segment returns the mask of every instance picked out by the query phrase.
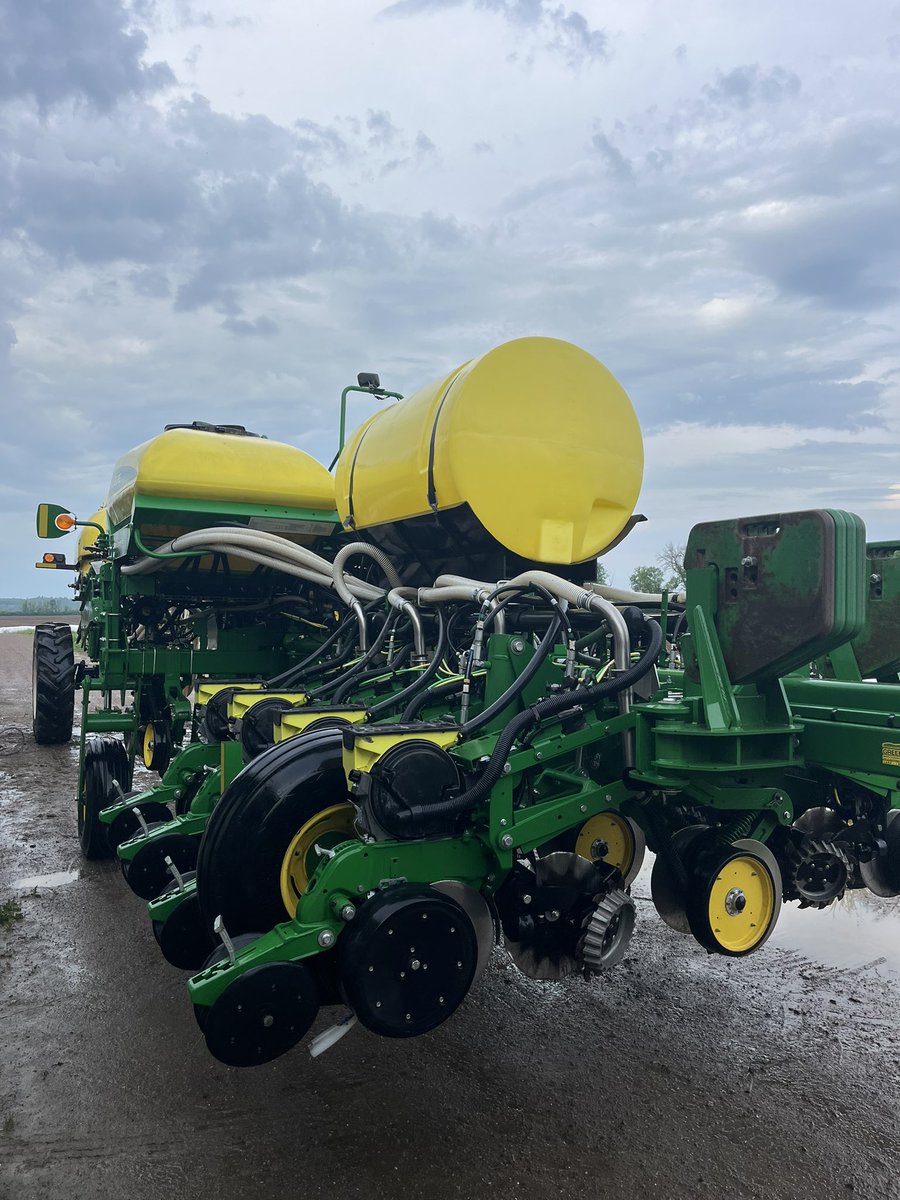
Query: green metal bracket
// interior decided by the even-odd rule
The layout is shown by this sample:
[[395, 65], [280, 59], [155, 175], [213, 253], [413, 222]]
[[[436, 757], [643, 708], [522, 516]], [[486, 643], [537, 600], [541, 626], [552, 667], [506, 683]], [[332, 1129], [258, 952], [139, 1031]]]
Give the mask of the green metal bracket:
[[339, 430], [339, 443], [337, 451], [329, 466], [329, 470], [333, 469], [344, 447], [346, 434], [346, 412], [347, 398], [350, 393], [361, 393], [380, 398], [392, 398], [398, 400], [404, 399], [402, 394], [383, 389], [379, 386], [371, 386], [349, 385], [342, 390], [341, 397], [340, 421]]

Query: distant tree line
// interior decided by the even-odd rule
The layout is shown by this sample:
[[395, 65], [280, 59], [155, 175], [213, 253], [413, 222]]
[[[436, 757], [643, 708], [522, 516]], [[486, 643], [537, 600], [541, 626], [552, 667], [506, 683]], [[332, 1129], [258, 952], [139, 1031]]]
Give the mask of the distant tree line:
[[[636, 567], [632, 572], [629, 579], [630, 586], [634, 591], [657, 594], [665, 590], [669, 592], [683, 590], [686, 580], [684, 564], [685, 545], [668, 542], [657, 557], [657, 565], [645, 565]], [[596, 579], [598, 583], [607, 584], [611, 583], [608, 571], [602, 561], [598, 559]]]
[[77, 602], [64, 597], [55, 597], [39, 596], [27, 598], [0, 598], [0, 613], [18, 615], [75, 615], [78, 610]]

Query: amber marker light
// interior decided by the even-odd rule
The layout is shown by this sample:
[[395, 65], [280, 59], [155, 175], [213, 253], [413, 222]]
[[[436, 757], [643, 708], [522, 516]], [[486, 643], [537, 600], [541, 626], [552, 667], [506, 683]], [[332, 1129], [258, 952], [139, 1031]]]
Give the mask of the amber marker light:
[[55, 527], [61, 530], [68, 531], [74, 528], [76, 524], [76, 518], [70, 514], [63, 513], [58, 515], [55, 520]]

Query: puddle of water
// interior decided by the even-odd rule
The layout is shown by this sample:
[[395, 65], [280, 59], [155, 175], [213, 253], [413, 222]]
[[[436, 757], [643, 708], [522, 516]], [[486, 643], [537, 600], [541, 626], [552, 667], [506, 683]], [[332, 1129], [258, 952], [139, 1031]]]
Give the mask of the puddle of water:
[[[864, 891], [854, 891], [825, 910], [801, 909], [797, 902], [783, 904], [776, 927], [762, 953], [769, 947], [788, 949], [826, 970], [838, 969], [850, 973], [866, 967], [900, 980], [900, 900], [882, 900]], [[636, 897], [650, 899], [650, 878], [654, 856], [649, 852], [632, 889]], [[640, 904], [641, 916], [646, 908], [652, 911], [652, 904]]]
[[881, 972], [900, 978], [900, 901], [879, 901], [862, 893], [854, 893], [824, 910], [800, 909], [796, 901], [783, 905], [779, 920], [768, 944], [794, 950], [828, 968], [839, 968], [851, 971], [865, 967], [876, 967]]
[[80, 869], [74, 869], [19, 879], [13, 882], [11, 886], [17, 890], [30, 890], [36, 888], [53, 888], [63, 886], [74, 882], [80, 878], [81, 874]]

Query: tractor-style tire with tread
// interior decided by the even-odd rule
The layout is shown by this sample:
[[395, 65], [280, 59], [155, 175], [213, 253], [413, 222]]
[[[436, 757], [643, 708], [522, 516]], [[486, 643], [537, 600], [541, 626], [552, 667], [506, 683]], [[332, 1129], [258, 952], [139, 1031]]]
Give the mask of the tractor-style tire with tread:
[[111, 858], [113, 851], [107, 836], [108, 827], [99, 820], [100, 811], [115, 800], [118, 794], [112, 784], [115, 779], [125, 792], [130, 785], [130, 762], [123, 742], [115, 737], [91, 737], [86, 743], [83, 770], [82, 798], [78, 804], [78, 831], [81, 848], [85, 859]]
[[71, 625], [61, 623], [45, 623], [36, 625], [33, 638], [32, 697], [33, 730], [35, 741], [41, 745], [63, 744], [71, 740], [74, 719], [75, 679], [74, 650]]

